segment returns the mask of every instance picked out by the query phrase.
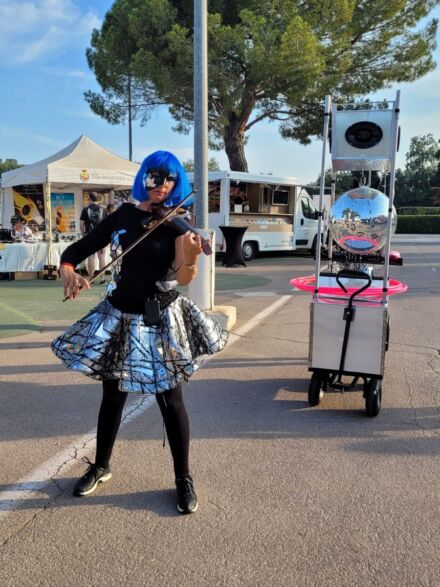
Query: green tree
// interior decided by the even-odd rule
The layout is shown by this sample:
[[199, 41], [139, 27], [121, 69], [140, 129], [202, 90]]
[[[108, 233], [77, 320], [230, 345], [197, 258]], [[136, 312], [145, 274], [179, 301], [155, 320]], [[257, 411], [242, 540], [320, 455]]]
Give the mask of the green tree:
[[440, 203], [440, 140], [439, 142], [439, 147], [437, 151], [435, 156], [436, 160], [436, 170], [435, 174], [431, 177], [431, 204], [437, 207]]
[[132, 8], [136, 3], [132, 0], [119, 0], [105, 16], [101, 29], [92, 31], [91, 46], [86, 51], [86, 55], [89, 66], [93, 71], [102, 90], [102, 94], [90, 91], [85, 92], [84, 96], [92, 111], [103, 118], [111, 124], [119, 124], [127, 122], [128, 126], [129, 159], [132, 160], [132, 121], [138, 118], [143, 126], [149, 118], [152, 109], [163, 103], [149, 81], [141, 81], [132, 74], [132, 58], [139, 49], [134, 38], [130, 33], [128, 17]]
[[406, 162], [404, 170], [397, 170], [396, 175], [396, 206], [427, 206], [432, 205], [432, 189], [436, 183], [439, 165], [439, 143], [431, 133], [426, 135], [416, 136], [411, 138], [409, 149], [406, 155]]
[[[347, 100], [358, 94], [365, 95], [387, 86], [392, 82], [412, 81], [432, 70], [435, 64], [432, 58], [438, 21], [432, 20], [423, 26], [418, 24], [440, 0], [228, 0], [210, 0], [208, 24], [209, 78], [209, 123], [211, 147], [225, 149], [232, 170], [244, 171], [248, 169], [244, 150], [247, 138], [254, 125], [264, 120], [277, 122], [282, 137], [297, 140], [304, 144], [322, 133], [322, 99], [329, 93], [337, 100]], [[106, 17], [107, 22], [113, 13], [123, 13], [124, 33], [131, 40], [123, 67], [149, 92], [149, 97], [167, 105], [176, 122], [175, 130], [188, 133], [193, 121], [193, 0], [116, 0]], [[97, 62], [106, 64], [100, 53], [106, 48], [107, 29], [103, 26], [100, 32], [96, 34], [89, 63], [94, 72]], [[109, 67], [107, 88], [112, 87], [113, 71]], [[96, 42], [97, 35], [101, 37], [102, 46]]]
[[0, 158], [0, 174], [4, 173], [4, 172], [12, 170], [22, 166], [22, 164], [18, 163], [16, 159], [12, 159], [8, 158], [4, 160]]
[[[215, 157], [211, 157], [208, 161], [208, 170], [211, 171], [216, 171], [220, 170], [220, 167], [218, 162]], [[187, 172], [194, 172], [194, 160], [192, 159], [188, 159], [188, 160], [181, 162]]]
[[[368, 180], [368, 173], [364, 173], [356, 171], [341, 171], [336, 174], [336, 180], [335, 191], [337, 196], [362, 184], [362, 182]], [[377, 189], [381, 189], [379, 186], [382, 180], [382, 176], [377, 171], [373, 171], [371, 175], [371, 186]], [[325, 173], [324, 185], [327, 189], [331, 188], [332, 176], [332, 169], [327, 169]], [[314, 193], [319, 193], [320, 179], [319, 175], [314, 186]]]

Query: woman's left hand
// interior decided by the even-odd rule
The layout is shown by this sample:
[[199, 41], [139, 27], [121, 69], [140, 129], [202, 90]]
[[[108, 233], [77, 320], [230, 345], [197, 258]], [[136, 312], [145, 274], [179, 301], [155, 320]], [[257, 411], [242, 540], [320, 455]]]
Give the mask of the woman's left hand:
[[202, 252], [201, 239], [200, 235], [188, 231], [183, 235], [182, 240], [183, 252], [184, 264], [188, 265], [192, 265], [197, 263], [197, 259], [200, 253]]

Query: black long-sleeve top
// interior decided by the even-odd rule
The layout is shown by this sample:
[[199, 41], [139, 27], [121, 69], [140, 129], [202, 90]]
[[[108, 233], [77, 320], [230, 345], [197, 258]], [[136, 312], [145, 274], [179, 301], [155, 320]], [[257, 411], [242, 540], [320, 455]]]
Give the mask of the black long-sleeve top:
[[[144, 312], [144, 301], [159, 291], [155, 283], [165, 278], [175, 256], [175, 240], [179, 234], [177, 230], [168, 224], [160, 226], [122, 259], [114, 274], [115, 287], [109, 296], [109, 300], [114, 306], [122, 311], [140, 313]], [[151, 218], [151, 214], [129, 203], [122, 205], [115, 211], [102, 220], [95, 229], [68, 247], [61, 256], [61, 263], [70, 263], [75, 267], [92, 254], [104, 248], [110, 243], [112, 253], [117, 254], [124, 250], [145, 232], [144, 224]]]

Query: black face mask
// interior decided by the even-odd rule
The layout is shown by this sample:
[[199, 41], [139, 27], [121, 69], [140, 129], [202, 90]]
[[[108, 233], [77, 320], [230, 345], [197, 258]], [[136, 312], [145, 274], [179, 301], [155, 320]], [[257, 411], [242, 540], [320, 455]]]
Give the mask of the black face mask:
[[153, 170], [149, 172], [146, 178], [145, 182], [145, 186], [147, 190], [154, 189], [163, 185], [168, 181], [176, 181], [176, 177], [170, 174], [168, 170], [164, 169], [159, 169], [157, 170]]

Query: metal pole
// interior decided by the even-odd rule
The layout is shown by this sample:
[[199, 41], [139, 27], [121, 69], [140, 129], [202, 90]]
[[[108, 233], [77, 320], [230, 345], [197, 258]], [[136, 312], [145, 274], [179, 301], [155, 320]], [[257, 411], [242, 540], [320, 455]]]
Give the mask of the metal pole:
[[195, 214], [197, 221], [197, 228], [208, 229], [208, 208], [207, 204], [208, 182], [208, 92], [207, 33], [207, 0], [194, 0], [194, 188], [196, 192], [195, 205]]
[[2, 226], [6, 223], [4, 221], [4, 217], [5, 197], [5, 189], [1, 188], [3, 189], [0, 189], [0, 226]]
[[389, 266], [389, 257], [391, 244], [392, 228], [391, 224], [392, 218], [393, 205], [395, 188], [395, 179], [396, 157], [398, 141], [398, 127], [400, 108], [400, 90], [397, 90], [396, 95], [396, 99], [393, 105], [393, 120], [392, 133], [393, 148], [391, 162], [391, 167], [389, 185], [389, 198], [388, 221], [388, 228], [387, 239], [384, 252], [384, 270], [382, 303], [386, 305], [388, 290]]
[[44, 187], [45, 212], [46, 222], [46, 235], [48, 239], [48, 245], [47, 264], [52, 266], [53, 262], [53, 228], [52, 221], [51, 198], [51, 183], [47, 177]]
[[[197, 222], [197, 228], [208, 229], [208, 55], [207, 32], [207, 0], [194, 0], [194, 188], [196, 192], [194, 210]], [[201, 255], [199, 262], [199, 269], [197, 277], [189, 286], [189, 294], [193, 301], [204, 310], [211, 310], [213, 306], [214, 279], [215, 269], [214, 261], [215, 255], [207, 256]]]
[[320, 188], [319, 207], [318, 230], [315, 255], [316, 255], [315, 287], [314, 297], [317, 301], [318, 296], [319, 280], [321, 261], [321, 243], [322, 223], [323, 205], [325, 182], [325, 165], [329, 123], [331, 103], [331, 98], [328, 94], [325, 99], [324, 114], [323, 142], [321, 167]]
[[132, 100], [131, 85], [132, 81], [131, 79], [131, 75], [129, 75], [128, 80], [128, 88], [127, 86], [128, 94], [128, 117], [129, 149], [129, 160], [132, 161]]
[[335, 202], [336, 196], [336, 173], [332, 172], [331, 186], [330, 205], [330, 210], [328, 211], [327, 224], [328, 251], [328, 269], [331, 270], [333, 261], [332, 256], [333, 258], [333, 241], [331, 233], [331, 214], [333, 206]]

